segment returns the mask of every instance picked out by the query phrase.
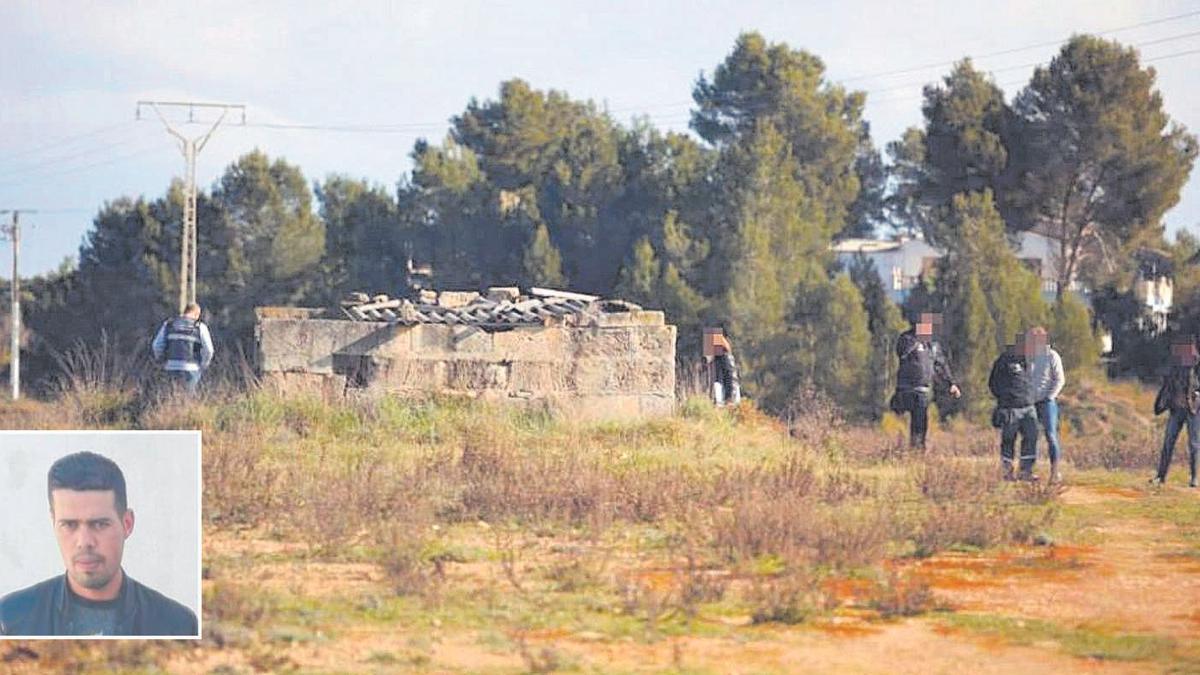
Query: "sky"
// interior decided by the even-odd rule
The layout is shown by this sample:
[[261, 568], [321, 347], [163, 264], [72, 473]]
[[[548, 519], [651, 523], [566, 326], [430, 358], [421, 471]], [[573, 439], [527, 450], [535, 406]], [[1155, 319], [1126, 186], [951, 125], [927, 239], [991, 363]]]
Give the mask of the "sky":
[[[417, 138], [441, 141], [451, 119], [472, 99], [495, 99], [501, 82], [518, 76], [540, 89], [556, 89], [603, 106], [622, 124], [644, 115], [660, 128], [686, 132], [692, 86], [729, 53], [739, 32], [751, 30], [822, 57], [830, 80], [868, 93], [865, 116], [880, 149], [921, 120], [921, 88], [947, 74], [953, 61], [971, 55], [1011, 98], [1073, 33], [1099, 33], [1140, 49], [1144, 65], [1154, 66], [1168, 114], [1194, 132], [1200, 125], [1200, 0], [1012, 1], [978, 0], [709, 2], [704, 0], [489, 2], [326, 2], [237, 0], [114, 2], [5, 0], [0, 7], [0, 188], [0, 209], [32, 208], [40, 211], [22, 216], [21, 277], [51, 271], [76, 253], [102, 204], [123, 196], [157, 198], [185, 168], [178, 147], [151, 112], [134, 120], [138, 100], [223, 102], [246, 105], [246, 124], [222, 124], [198, 158], [197, 182], [207, 189], [235, 158], [256, 148], [298, 165], [311, 182], [338, 173], [392, 187], [411, 169], [409, 154]], [[1200, 228], [1200, 175], [1198, 169], [1165, 219], [1168, 231]], [[0, 241], [0, 276], [10, 277], [11, 245]], [[204, 134], [204, 124], [181, 126], [191, 136]]]

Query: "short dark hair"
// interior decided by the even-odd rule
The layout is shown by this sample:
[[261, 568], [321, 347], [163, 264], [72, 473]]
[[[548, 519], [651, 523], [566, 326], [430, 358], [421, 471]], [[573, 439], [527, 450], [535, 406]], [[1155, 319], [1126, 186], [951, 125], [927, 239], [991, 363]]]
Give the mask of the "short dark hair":
[[57, 489], [65, 489], [79, 491], [101, 491], [112, 490], [114, 494], [114, 503], [119, 514], [124, 514], [127, 508], [125, 479], [122, 472], [115, 462], [108, 458], [93, 452], [83, 451], [59, 458], [51, 467], [48, 473], [48, 485], [47, 494], [51, 509], [53, 510], [52, 492]]

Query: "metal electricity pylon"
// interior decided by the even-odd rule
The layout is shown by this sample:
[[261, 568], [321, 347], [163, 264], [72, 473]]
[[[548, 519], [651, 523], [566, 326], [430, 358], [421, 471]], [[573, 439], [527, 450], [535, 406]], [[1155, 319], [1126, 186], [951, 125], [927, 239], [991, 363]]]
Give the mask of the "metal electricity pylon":
[[[135, 116], [140, 121], [143, 105], [152, 108], [169, 133], [178, 140], [186, 163], [184, 216], [181, 234], [180, 286], [179, 293], [179, 313], [183, 312], [186, 305], [196, 301], [198, 235], [197, 230], [196, 179], [196, 157], [232, 109], [241, 113], [241, 124], [245, 125], [245, 106], [237, 104], [184, 102], [138, 101]], [[187, 108], [187, 123], [196, 123], [195, 114], [197, 109], [220, 109], [220, 115], [211, 125], [207, 132], [194, 138], [187, 137], [173, 126], [163, 114], [161, 108]]]
[[0, 215], [12, 213], [12, 222], [9, 226], [0, 225], [0, 235], [12, 241], [12, 278], [10, 290], [11, 298], [11, 335], [10, 380], [12, 400], [17, 401], [20, 396], [20, 335], [21, 329], [20, 306], [20, 282], [18, 265], [20, 240], [19, 217], [21, 213], [37, 213], [34, 209], [5, 209], [0, 211]]

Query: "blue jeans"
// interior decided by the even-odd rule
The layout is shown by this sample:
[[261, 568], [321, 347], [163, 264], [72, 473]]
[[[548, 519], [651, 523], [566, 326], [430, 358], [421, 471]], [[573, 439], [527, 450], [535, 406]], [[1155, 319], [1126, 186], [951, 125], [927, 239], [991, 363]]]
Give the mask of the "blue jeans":
[[201, 378], [201, 370], [168, 370], [167, 373], [170, 380], [177, 385], [181, 385], [189, 394], [193, 394], [197, 391]]
[[1053, 399], [1049, 399], [1036, 404], [1037, 418], [1043, 429], [1047, 444], [1047, 451], [1051, 463], [1056, 465], [1060, 457], [1060, 444], [1058, 430], [1059, 415], [1057, 402]]
[[1020, 461], [1020, 470], [1023, 472], [1031, 470], [1036, 459], [1036, 447], [1038, 435], [1038, 427], [1037, 416], [1034, 406], [1029, 406], [1025, 408], [1008, 409], [1004, 425], [1001, 428], [1001, 457], [1003, 466], [1006, 472], [1012, 469], [1016, 437], [1019, 432], [1022, 439]]
[[1195, 480], [1197, 473], [1197, 457], [1200, 452], [1200, 414], [1191, 414], [1185, 410], [1170, 409], [1168, 418], [1160, 458], [1157, 477], [1165, 480], [1170, 466], [1175, 445], [1184, 425], [1188, 430], [1188, 443], [1190, 475]]

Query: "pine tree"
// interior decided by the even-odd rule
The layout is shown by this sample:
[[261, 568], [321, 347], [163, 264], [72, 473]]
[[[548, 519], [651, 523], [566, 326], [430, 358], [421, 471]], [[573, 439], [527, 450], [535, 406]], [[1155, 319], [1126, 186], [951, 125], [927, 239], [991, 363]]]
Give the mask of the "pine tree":
[[1017, 259], [1006, 239], [1003, 222], [993, 205], [991, 191], [964, 193], [954, 196], [948, 215], [937, 224], [940, 239], [947, 247], [947, 254], [939, 266], [937, 293], [944, 307], [953, 304], [957, 295], [967, 288], [966, 279], [969, 274], [976, 274], [987, 303], [994, 327], [994, 344], [997, 349], [1012, 341], [1015, 334], [1047, 320], [1048, 308], [1041, 295], [1039, 279]]
[[538, 224], [524, 253], [523, 261], [526, 284], [532, 286], [541, 286], [558, 287], [564, 285], [564, 279], [561, 268], [561, 257], [558, 250], [550, 240], [549, 233], [544, 224]]
[[956, 377], [962, 390], [962, 398], [955, 406], [978, 420], [993, 405], [987, 383], [991, 366], [999, 352], [994, 337], [996, 329], [978, 275], [971, 272], [966, 279], [961, 294], [955, 296], [949, 308], [947, 319], [950, 326], [950, 344], [955, 360]]
[[826, 391], [845, 408], [852, 411], [862, 411], [869, 403], [870, 395], [867, 390], [869, 359], [872, 349], [869, 321], [862, 294], [847, 274], [838, 274], [828, 285], [828, 296], [821, 316], [816, 320], [813, 353], [815, 364], [814, 382]]
[[616, 288], [616, 294], [620, 297], [644, 305], [657, 305], [661, 300], [659, 290], [661, 265], [648, 238], [643, 237], [634, 246], [631, 260], [622, 268]]
[[873, 262], [864, 256], [860, 256], [849, 264], [848, 273], [863, 296], [863, 307], [867, 315], [870, 346], [867, 364], [867, 382], [863, 400], [863, 412], [866, 417], [876, 420], [882, 417], [895, 386], [895, 378], [898, 364], [893, 352], [893, 347], [897, 338], [907, 327], [900, 310], [889, 298]]

